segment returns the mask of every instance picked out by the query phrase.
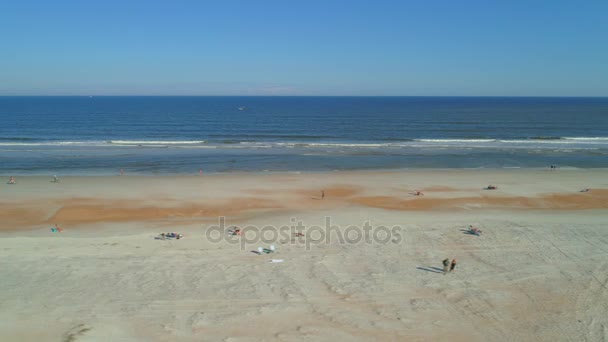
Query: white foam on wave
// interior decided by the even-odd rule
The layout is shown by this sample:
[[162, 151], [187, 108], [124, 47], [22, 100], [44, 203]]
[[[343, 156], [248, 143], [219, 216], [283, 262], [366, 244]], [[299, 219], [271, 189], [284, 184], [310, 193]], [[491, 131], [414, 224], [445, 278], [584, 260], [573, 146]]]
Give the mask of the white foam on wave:
[[355, 143], [311, 142], [241, 142], [238, 144], [215, 144], [211, 143], [204, 146], [215, 146], [219, 148], [231, 149], [236, 148], [240, 149], [245, 148], [273, 148], [296, 149], [316, 149], [323, 148], [332, 151], [336, 149], [377, 149], [384, 148], [388, 149], [411, 148], [549, 148], [554, 147], [565, 148], [569, 147], [590, 149], [598, 145], [607, 145], [608, 141], [598, 140], [584, 141], [586, 140], [560, 140], [556, 139], [544, 140], [531, 139], [527, 140], [472, 139], [418, 139], [411, 141], [407, 141], [396, 143]]
[[[175, 145], [171, 146], [172, 148], [179, 149], [193, 149], [191, 150], [198, 149], [218, 149], [223, 147], [224, 146], [214, 145], [199, 145], [189, 144], [187, 145]], [[161, 144], [156, 144], [158, 145], [142, 145], [142, 147], [160, 147], [167, 148], [170, 146]], [[131, 144], [128, 145], [113, 145], [116, 146], [120, 146], [124, 147], [129, 146], [135, 146]]]
[[193, 141], [164, 141], [144, 140], [140, 141], [132, 140], [111, 140], [107, 142], [111, 144], [128, 145], [181, 145], [198, 144], [202, 144], [207, 142], [205, 140]]
[[104, 147], [131, 147], [140, 146], [152, 148], [157, 147], [167, 147], [201, 149], [209, 148], [222, 149], [259, 149], [278, 148], [311, 149], [326, 148], [330, 150], [339, 149], [369, 149], [386, 148], [390, 149], [409, 148], [520, 148], [566, 148], [570, 147], [587, 149], [602, 148], [608, 144], [608, 137], [568, 137], [559, 139], [516, 139], [512, 140], [506, 139], [418, 139], [407, 141], [385, 143], [363, 142], [301, 142], [295, 141], [289, 142], [245, 141], [237, 143], [226, 144], [219, 142], [208, 142], [204, 140], [119, 140], [97, 141], [51, 141], [21, 142], [0, 142], [0, 146], [30, 147], [43, 146]]
[[571, 145], [580, 144], [603, 144], [608, 143], [608, 140], [599, 139], [595, 140], [591, 139], [563, 139], [538, 140], [498, 140], [502, 143], [525, 144], [567, 144]]
[[276, 146], [293, 147], [382, 147], [391, 146], [390, 144], [372, 143], [303, 143], [275, 143]]
[[105, 142], [97, 141], [60, 141], [56, 142], [33, 142], [29, 143], [15, 142], [0, 142], [0, 146], [100, 146], [106, 144]]
[[479, 142], [494, 142], [498, 140], [494, 139], [416, 139], [413, 141], [420, 142], [427, 142], [436, 143], [434, 142], [443, 143], [458, 143]]
[[349, 147], [356, 148], [367, 148], [400, 147], [405, 147], [412, 146], [413, 141], [407, 141], [409, 142], [391, 143], [325, 143], [321, 142], [317, 143], [303, 142], [277, 142], [269, 143], [276, 147], [299, 148], [314, 148], [318, 147], [337, 148]]
[[608, 137], [564, 137], [563, 139], [567, 140], [582, 141], [586, 141], [584, 140], [591, 141], [608, 141]]

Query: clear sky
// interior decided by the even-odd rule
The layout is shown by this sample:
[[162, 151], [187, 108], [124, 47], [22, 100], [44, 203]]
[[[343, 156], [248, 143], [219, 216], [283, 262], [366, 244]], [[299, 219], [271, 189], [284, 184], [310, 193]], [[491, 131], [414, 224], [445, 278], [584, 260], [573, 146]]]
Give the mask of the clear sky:
[[534, 1], [431, 1], [279, 0], [155, 1], [101, 0], [97, 1], [27, 0], [0, 0], [0, 95], [473, 95], [550, 96], [608, 96], [608, 1]]

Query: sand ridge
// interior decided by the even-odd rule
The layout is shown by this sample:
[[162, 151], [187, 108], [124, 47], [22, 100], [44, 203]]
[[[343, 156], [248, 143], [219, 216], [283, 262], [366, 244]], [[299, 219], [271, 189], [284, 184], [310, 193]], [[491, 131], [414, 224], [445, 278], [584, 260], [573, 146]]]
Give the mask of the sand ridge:
[[146, 205], [142, 206], [134, 205], [131, 201], [115, 200], [76, 199], [63, 202], [60, 209], [46, 221], [50, 222], [83, 223], [105, 221], [111, 222], [128, 221], [141, 221], [174, 218], [184, 218], [230, 216], [236, 215], [251, 210], [279, 209], [283, 206], [276, 201], [261, 199], [236, 198], [212, 204], [194, 203], [185, 203], [174, 201], [163, 201], [161, 205]]
[[14, 230], [17, 225], [32, 226], [57, 223], [74, 225], [79, 224], [106, 222], [148, 221], [166, 219], [184, 219], [211, 218], [221, 216], [237, 217], [244, 214], [258, 211], [263, 212], [280, 212], [298, 210], [329, 210], [343, 207], [354, 206], [405, 211], [514, 209], [521, 210], [573, 210], [604, 209], [608, 208], [608, 189], [592, 189], [584, 193], [551, 193], [532, 196], [515, 196], [498, 192], [479, 190], [476, 196], [462, 195], [457, 188], [435, 187], [434, 191], [448, 193], [451, 197], [436, 197], [431, 194], [423, 196], [403, 195], [381, 196], [365, 195], [366, 188], [359, 186], [343, 184], [325, 187], [326, 198], [321, 201], [320, 192], [303, 189], [275, 190], [263, 192], [247, 191], [258, 195], [253, 196], [216, 199], [202, 199], [198, 201], [163, 198], [132, 200], [116, 198], [68, 198], [52, 200], [40, 200], [0, 203], [3, 210], [0, 214], [1, 219], [12, 224], [3, 230]]

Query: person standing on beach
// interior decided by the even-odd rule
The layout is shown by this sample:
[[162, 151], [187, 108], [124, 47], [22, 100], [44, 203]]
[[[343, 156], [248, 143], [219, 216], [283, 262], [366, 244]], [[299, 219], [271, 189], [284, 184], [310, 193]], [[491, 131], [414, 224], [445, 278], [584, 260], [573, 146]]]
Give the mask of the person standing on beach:
[[124, 175], [124, 170], [122, 169], [120, 169], [120, 175]]
[[321, 192], [321, 199], [324, 199], [325, 195], [325, 193], [323, 189]]
[[199, 169], [199, 175], [203, 176], [201, 175], [203, 175], [203, 170], [201, 169]]
[[443, 260], [443, 263], [442, 261], [444, 268], [443, 266], [443, 271], [444, 275], [448, 273], [449, 265], [450, 267], [450, 262], [448, 258], [447, 258]]
[[456, 261], [454, 258], [451, 263], [449, 272], [452, 272], [454, 269], [456, 265]]

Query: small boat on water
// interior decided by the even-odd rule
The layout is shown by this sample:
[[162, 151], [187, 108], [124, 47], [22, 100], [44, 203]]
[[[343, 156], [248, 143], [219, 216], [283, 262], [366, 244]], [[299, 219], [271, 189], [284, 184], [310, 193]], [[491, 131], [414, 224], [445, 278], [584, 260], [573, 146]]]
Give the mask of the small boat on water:
[[242, 111], [246, 110], [246, 107], [238, 107], [238, 110]]

